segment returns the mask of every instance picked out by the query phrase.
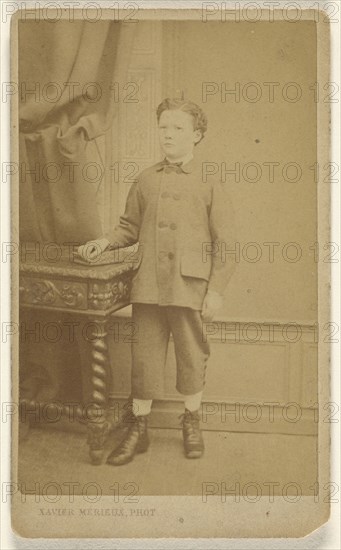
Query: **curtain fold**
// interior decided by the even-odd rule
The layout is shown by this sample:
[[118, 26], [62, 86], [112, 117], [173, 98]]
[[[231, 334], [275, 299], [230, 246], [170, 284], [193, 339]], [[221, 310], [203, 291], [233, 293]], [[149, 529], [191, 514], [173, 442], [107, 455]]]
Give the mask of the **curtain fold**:
[[[129, 65], [129, 59], [136, 28], [134, 23], [103, 21], [92, 23], [80, 21], [61, 21], [53, 22], [28, 20], [19, 21], [19, 85], [20, 93], [19, 116], [19, 162], [20, 166], [19, 191], [19, 233], [21, 242], [30, 241], [41, 243], [53, 242], [60, 244], [67, 242], [81, 243], [99, 236], [103, 233], [100, 214], [96, 206], [96, 195], [99, 181], [91, 182], [86, 176], [85, 167], [94, 160], [86, 149], [89, 142], [106, 133], [115, 121], [119, 105], [112, 91], [114, 81], [124, 85]], [[39, 399], [67, 399], [65, 388], [79, 389], [72, 398], [80, 400], [80, 377], [81, 368], [79, 352], [84, 345], [83, 337], [76, 336], [78, 348], [71, 343], [64, 331], [61, 339], [55, 346], [43, 338], [36, 342], [31, 341], [22, 347], [20, 354], [20, 368], [21, 396]], [[26, 329], [34, 331], [35, 325], [55, 320], [56, 313], [45, 313], [30, 311], [28, 315], [22, 317]]]
[[19, 121], [20, 137], [19, 150], [20, 172], [20, 198], [19, 213], [21, 241], [54, 242], [61, 244], [65, 242], [83, 242], [98, 237], [103, 231], [100, 214], [96, 207], [96, 193], [98, 184], [90, 180], [87, 166], [92, 160], [87, 153], [88, 142], [106, 133], [113, 123], [119, 105], [113, 91], [113, 82], [124, 83], [129, 65], [129, 58], [136, 28], [134, 23], [99, 21], [95, 23], [80, 21], [60, 21], [52, 24], [47, 21], [26, 20], [19, 23], [19, 86], [20, 92]]

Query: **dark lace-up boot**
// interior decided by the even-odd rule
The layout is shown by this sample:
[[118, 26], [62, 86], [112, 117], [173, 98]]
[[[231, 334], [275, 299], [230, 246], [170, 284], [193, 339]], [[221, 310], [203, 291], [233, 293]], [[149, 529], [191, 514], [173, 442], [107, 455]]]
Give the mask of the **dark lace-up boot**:
[[112, 451], [107, 460], [107, 463], [116, 466], [125, 464], [132, 461], [136, 453], [141, 453], [146, 452], [149, 446], [149, 440], [147, 428], [147, 416], [139, 416], [131, 415], [130, 426], [125, 437], [114, 451]]
[[200, 419], [198, 410], [193, 412], [185, 408], [185, 413], [180, 417], [182, 421], [182, 428], [185, 454], [187, 458], [199, 458], [203, 455], [204, 449], [204, 443], [201, 431], [199, 425]]

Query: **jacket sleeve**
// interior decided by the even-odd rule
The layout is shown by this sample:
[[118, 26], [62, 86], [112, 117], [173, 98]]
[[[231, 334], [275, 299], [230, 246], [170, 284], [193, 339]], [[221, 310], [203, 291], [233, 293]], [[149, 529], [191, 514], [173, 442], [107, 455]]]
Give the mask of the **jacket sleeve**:
[[214, 291], [223, 294], [230, 279], [235, 271], [237, 259], [236, 252], [235, 222], [234, 211], [228, 192], [228, 187], [226, 183], [218, 182], [213, 183], [211, 208], [209, 221], [212, 240], [210, 247], [212, 264], [208, 288], [209, 291]]
[[119, 222], [114, 228], [104, 235], [110, 243], [109, 249], [113, 249], [120, 248], [132, 245], [138, 241], [142, 215], [142, 200], [139, 181], [137, 180], [132, 185], [129, 191], [124, 214], [120, 217]]

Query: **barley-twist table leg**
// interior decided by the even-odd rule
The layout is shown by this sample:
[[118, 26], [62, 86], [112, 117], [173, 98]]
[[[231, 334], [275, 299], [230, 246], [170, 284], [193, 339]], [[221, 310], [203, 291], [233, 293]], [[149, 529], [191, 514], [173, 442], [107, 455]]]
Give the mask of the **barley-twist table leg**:
[[94, 329], [91, 336], [91, 403], [88, 412], [88, 440], [91, 462], [96, 465], [101, 464], [103, 458], [105, 441], [108, 433], [109, 427], [106, 418], [107, 399], [108, 393], [107, 383], [110, 366], [107, 343], [106, 338], [107, 334], [106, 329], [106, 321], [102, 319], [94, 321]]

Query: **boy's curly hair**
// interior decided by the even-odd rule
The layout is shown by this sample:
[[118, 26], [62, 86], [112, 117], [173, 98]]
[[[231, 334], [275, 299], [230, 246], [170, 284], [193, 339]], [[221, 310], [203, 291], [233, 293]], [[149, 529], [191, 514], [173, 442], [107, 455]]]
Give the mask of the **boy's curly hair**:
[[159, 122], [162, 113], [167, 110], [180, 110], [187, 113], [191, 115], [193, 119], [194, 130], [200, 130], [201, 134], [201, 138], [196, 144], [200, 142], [204, 137], [204, 135], [207, 130], [207, 119], [206, 115], [200, 107], [195, 103], [191, 101], [183, 99], [175, 98], [165, 98], [159, 105], [156, 112], [157, 114], [157, 121]]

